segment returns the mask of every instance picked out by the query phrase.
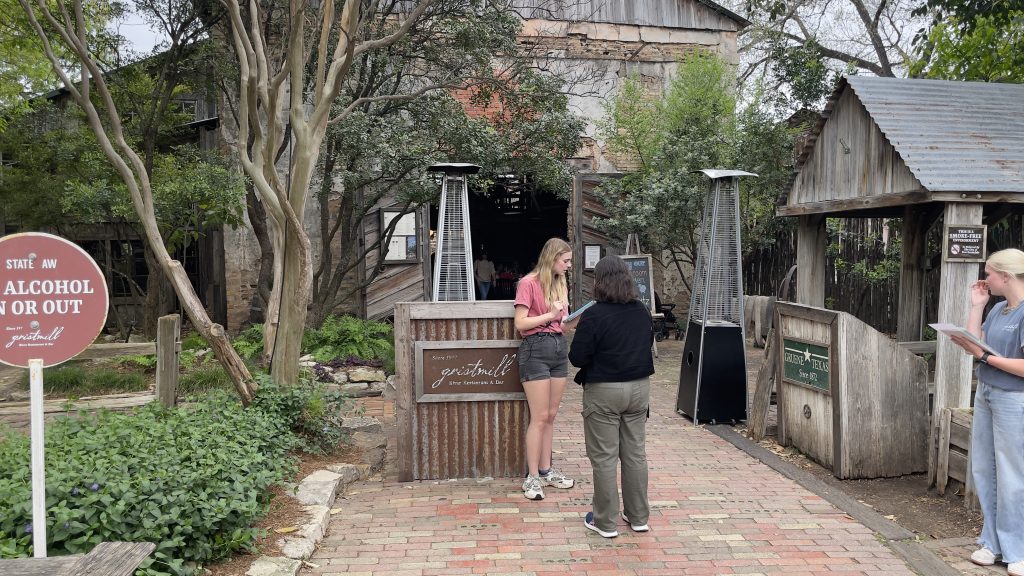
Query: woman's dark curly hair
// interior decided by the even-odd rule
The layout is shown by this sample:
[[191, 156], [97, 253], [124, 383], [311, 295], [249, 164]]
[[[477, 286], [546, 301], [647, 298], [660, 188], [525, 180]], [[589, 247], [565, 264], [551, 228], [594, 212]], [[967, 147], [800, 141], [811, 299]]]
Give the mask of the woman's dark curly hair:
[[635, 284], [624, 261], [619, 256], [609, 255], [601, 259], [595, 266], [595, 284], [594, 297], [598, 302], [619, 303], [627, 303], [637, 300], [637, 292]]

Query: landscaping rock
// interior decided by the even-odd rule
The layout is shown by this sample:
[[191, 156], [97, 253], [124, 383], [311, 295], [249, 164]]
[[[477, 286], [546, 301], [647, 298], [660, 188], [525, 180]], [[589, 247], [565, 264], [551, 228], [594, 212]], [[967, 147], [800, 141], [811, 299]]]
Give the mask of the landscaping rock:
[[351, 383], [343, 384], [339, 386], [339, 392], [347, 394], [353, 394], [363, 392], [367, 390], [368, 388], [367, 384], [361, 382], [359, 383]]
[[382, 433], [382, 424], [378, 419], [371, 417], [344, 417], [342, 420], [341, 428], [346, 431], [353, 434], [356, 432], [365, 432], [374, 434], [378, 434]]
[[361, 367], [357, 367], [348, 369], [349, 380], [353, 382], [384, 382], [386, 377], [384, 371], [380, 369]]
[[337, 474], [340, 476], [340, 483], [344, 485], [350, 484], [363, 478], [363, 473], [358, 466], [347, 463], [328, 466], [328, 470]]
[[311, 361], [313, 360], [313, 356], [311, 354], [307, 354], [305, 355], [304, 355], [299, 358], [299, 362], [306, 362]]
[[338, 370], [332, 374], [332, 378], [334, 382], [340, 384], [344, 384], [349, 382], [349, 378], [348, 373], [342, 370]]
[[142, 334], [131, 334], [128, 339], [128, 343], [146, 343], [151, 341], [144, 335]]
[[386, 436], [382, 434], [363, 432], [354, 432], [350, 440], [350, 443], [362, 449], [363, 453], [361, 459], [363, 463], [370, 467], [370, 473], [378, 471], [382, 468], [385, 456], [387, 440]]
[[301, 504], [328, 506], [332, 503], [336, 495], [340, 475], [326, 470], [320, 470], [311, 474], [300, 482], [295, 497]]
[[309, 521], [300, 528], [299, 536], [285, 538], [281, 545], [282, 553], [288, 558], [304, 560], [309, 558], [315, 550], [316, 546], [322, 539], [325, 534], [330, 514], [328, 506], [307, 506], [305, 510], [309, 516]]
[[288, 558], [263, 556], [253, 563], [246, 573], [246, 576], [295, 576], [300, 569], [302, 564], [300, 560]]

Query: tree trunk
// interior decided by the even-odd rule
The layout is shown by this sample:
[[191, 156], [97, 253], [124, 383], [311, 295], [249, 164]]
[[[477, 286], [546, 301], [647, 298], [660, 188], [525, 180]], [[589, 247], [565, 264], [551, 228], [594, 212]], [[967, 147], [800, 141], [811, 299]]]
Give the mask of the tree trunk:
[[262, 323], [266, 321], [268, 305], [270, 299], [273, 277], [274, 255], [273, 249], [267, 226], [267, 216], [264, 207], [250, 187], [246, 199], [248, 218], [260, 248], [260, 266], [256, 289], [250, 307], [250, 323]]
[[287, 233], [285, 241], [285, 250], [282, 255], [283, 261], [283, 273], [281, 278], [278, 319], [274, 332], [271, 374], [274, 381], [281, 385], [292, 385], [298, 383], [298, 368], [301, 351], [302, 336], [304, 332], [307, 312], [307, 303], [309, 298], [308, 287], [304, 289], [302, 277], [309, 272], [305, 268], [302, 256], [296, 245], [299, 241], [295, 234]]

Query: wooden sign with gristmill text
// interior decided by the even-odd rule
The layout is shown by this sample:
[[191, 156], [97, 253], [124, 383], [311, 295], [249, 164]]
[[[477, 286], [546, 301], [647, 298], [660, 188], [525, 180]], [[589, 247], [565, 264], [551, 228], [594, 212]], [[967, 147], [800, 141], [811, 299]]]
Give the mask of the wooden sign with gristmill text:
[[465, 341], [417, 341], [415, 355], [417, 380], [416, 385], [417, 402], [487, 401], [492, 400], [520, 400], [526, 398], [520, 381], [517, 356], [519, 340], [469, 340]]

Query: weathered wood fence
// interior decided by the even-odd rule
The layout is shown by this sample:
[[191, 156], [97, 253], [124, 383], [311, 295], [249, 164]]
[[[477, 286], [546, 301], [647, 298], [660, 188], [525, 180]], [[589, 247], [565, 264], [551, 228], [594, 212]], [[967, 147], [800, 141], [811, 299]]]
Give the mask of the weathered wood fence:
[[[892, 254], [896, 267], [890, 279], [871, 281], [862, 274], [837, 271], [837, 261], [847, 266], [860, 264], [859, 269], [874, 269], [885, 260], [887, 248], [902, 243], [901, 226], [898, 220], [878, 218], [838, 219], [838, 225], [830, 229], [831, 248], [826, 259], [825, 291], [826, 307], [851, 314], [883, 333], [893, 334], [897, 333], [899, 289], [899, 254]], [[790, 267], [796, 263], [796, 231], [783, 231], [774, 244], [755, 249], [744, 261], [744, 294], [775, 296]], [[923, 286], [924, 323], [937, 321], [942, 220], [936, 220], [930, 229], [927, 241], [929, 260]], [[1020, 214], [1001, 213], [989, 221], [988, 247], [989, 253], [1006, 248], [1024, 248], [1024, 217]]]
[[[180, 316], [175, 314], [162, 317], [158, 320], [158, 335], [157, 342], [93, 344], [74, 359], [79, 360], [92, 360], [135, 355], [157, 355], [156, 384], [154, 393], [134, 393], [86, 397], [75, 399], [53, 399], [44, 401], [44, 413], [48, 417], [58, 414], [87, 410], [109, 409], [121, 410], [143, 405], [158, 399], [164, 406], [173, 406], [176, 402], [179, 375], [180, 333]], [[29, 402], [0, 402], [0, 419], [17, 429], [29, 427]], [[0, 371], [0, 377], [15, 376], [27, 369], [4, 366]]]

